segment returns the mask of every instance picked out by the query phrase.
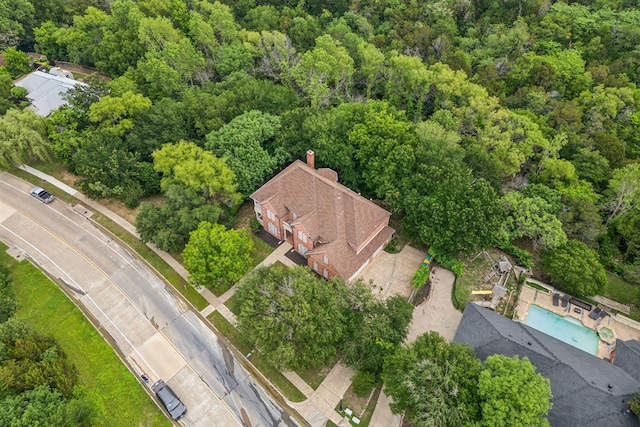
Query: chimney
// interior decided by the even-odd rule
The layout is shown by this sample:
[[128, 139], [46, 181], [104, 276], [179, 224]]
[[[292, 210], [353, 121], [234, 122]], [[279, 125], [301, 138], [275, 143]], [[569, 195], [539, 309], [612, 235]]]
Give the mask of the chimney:
[[315, 154], [313, 150], [308, 150], [306, 153], [306, 161], [307, 165], [313, 169], [315, 169]]

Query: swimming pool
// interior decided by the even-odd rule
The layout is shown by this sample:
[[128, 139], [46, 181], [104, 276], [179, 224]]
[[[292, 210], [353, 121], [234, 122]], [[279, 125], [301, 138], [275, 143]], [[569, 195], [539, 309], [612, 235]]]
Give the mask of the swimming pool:
[[533, 328], [593, 355], [596, 355], [599, 341], [599, 337], [595, 331], [584, 326], [580, 320], [570, 317], [562, 317], [533, 304], [529, 306], [528, 314], [525, 323]]

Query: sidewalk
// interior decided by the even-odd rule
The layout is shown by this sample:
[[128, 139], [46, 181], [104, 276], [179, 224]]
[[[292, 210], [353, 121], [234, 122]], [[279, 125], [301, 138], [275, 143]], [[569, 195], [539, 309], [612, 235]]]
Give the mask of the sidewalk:
[[[290, 381], [300, 389], [308, 398], [304, 402], [296, 403], [288, 402], [312, 427], [325, 427], [328, 418], [341, 427], [350, 426], [349, 422], [342, 418], [334, 409], [350, 385], [354, 372], [338, 363], [327, 376], [321, 385], [315, 391], [309, 386], [296, 373], [286, 373], [287, 378], [291, 377]], [[76, 198], [89, 208], [104, 215], [130, 233], [139, 239], [139, 236], [134, 226], [114, 212], [53, 177], [24, 164], [21, 169], [53, 185]], [[220, 297], [216, 297], [212, 292], [202, 286], [197, 291], [211, 304], [200, 312], [205, 317], [217, 310], [231, 323], [236, 326], [236, 316], [223, 304], [235, 293], [236, 285]], [[258, 265], [263, 266], [271, 265], [277, 261], [289, 266], [296, 265], [283, 255], [292, 247], [285, 242], [281, 245]], [[169, 254], [151, 243], [147, 243], [148, 247], [156, 253], [182, 277], [188, 281], [188, 271]], [[74, 209], [90, 218], [91, 214], [76, 206]]]

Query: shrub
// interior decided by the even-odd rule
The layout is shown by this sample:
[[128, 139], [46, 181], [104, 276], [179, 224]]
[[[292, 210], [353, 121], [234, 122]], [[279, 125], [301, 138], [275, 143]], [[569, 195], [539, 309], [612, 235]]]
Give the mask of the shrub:
[[430, 270], [428, 266], [422, 265], [416, 272], [411, 282], [414, 289], [418, 289], [425, 285], [429, 278]]
[[497, 247], [509, 255], [513, 256], [518, 264], [526, 268], [532, 267], [533, 262], [533, 257], [531, 253], [527, 251], [516, 246], [509, 242], [506, 242], [499, 245]]
[[254, 216], [253, 215], [250, 219], [250, 227], [253, 234], [258, 234], [262, 227], [260, 223], [256, 217]]
[[372, 373], [365, 371], [358, 371], [355, 375], [353, 379], [353, 390], [356, 395], [360, 397], [364, 397], [368, 396], [373, 388], [377, 385], [377, 381], [376, 376]]
[[438, 263], [440, 265], [445, 268], [449, 269], [453, 272], [456, 277], [461, 276], [464, 272], [464, 264], [460, 261], [450, 257], [438, 254], [436, 250], [435, 251], [433, 247], [429, 249], [429, 253]]

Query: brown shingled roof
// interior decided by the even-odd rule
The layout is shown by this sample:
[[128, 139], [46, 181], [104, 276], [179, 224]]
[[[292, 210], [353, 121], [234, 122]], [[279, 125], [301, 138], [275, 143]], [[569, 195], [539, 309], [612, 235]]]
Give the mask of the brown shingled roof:
[[[261, 203], [269, 201], [280, 216], [284, 216], [288, 210], [293, 211], [298, 217], [292, 224], [302, 223], [313, 239], [320, 237], [328, 243], [316, 247], [313, 251], [330, 250], [332, 264], [344, 271], [352, 270], [350, 266], [362, 258], [363, 263], [382, 243], [383, 239], [389, 238], [394, 231], [387, 226], [372, 237], [383, 221], [388, 221], [390, 213], [332, 179], [336, 176], [325, 169], [321, 173], [298, 159], [252, 194], [251, 198]], [[345, 278], [350, 275], [341, 273]], [[352, 272], [357, 271], [358, 265]]]

